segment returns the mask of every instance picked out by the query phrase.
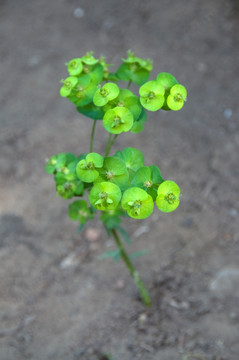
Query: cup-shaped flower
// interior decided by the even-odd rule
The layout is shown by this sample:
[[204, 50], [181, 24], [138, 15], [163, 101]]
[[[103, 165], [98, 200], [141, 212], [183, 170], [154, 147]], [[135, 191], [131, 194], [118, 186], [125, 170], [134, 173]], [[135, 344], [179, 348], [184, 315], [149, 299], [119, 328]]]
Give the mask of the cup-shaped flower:
[[112, 109], [108, 110], [105, 114], [103, 118], [103, 125], [106, 130], [111, 133], [116, 134], [120, 134], [120, 133], [129, 131], [132, 128], [134, 119], [132, 114], [126, 107], [119, 107], [119, 106]]
[[99, 172], [96, 170], [102, 167], [104, 160], [104, 159], [100, 154], [94, 153], [89, 153], [86, 157], [85, 159], [80, 160], [76, 166], [76, 173], [79, 179], [83, 181], [83, 182], [90, 183], [95, 181], [99, 175]]
[[78, 78], [74, 76], [69, 76], [71, 77], [68, 77], [64, 80], [62, 80], [63, 85], [60, 89], [60, 95], [63, 97], [67, 97], [71, 94], [73, 90], [76, 86], [78, 82]]
[[134, 118], [134, 121], [138, 119], [143, 109], [138, 97], [133, 94], [130, 90], [126, 89], [120, 89], [119, 95], [113, 100], [108, 102], [104, 107], [103, 109], [106, 113], [106, 111], [115, 107], [124, 107], [128, 109], [132, 114]]
[[142, 59], [138, 57], [135, 56], [133, 52], [129, 50], [128, 53], [128, 58], [126, 59], [122, 59], [123, 63], [117, 70], [115, 74], [117, 78], [123, 81], [132, 81], [139, 86], [143, 84], [148, 80], [150, 73], [152, 69], [152, 61], [149, 59]]
[[123, 209], [126, 210], [129, 216], [136, 219], [143, 219], [148, 217], [152, 214], [154, 206], [154, 203], [152, 197], [144, 190], [140, 188], [136, 187], [131, 187], [126, 190], [123, 194], [121, 204]]
[[80, 58], [77, 58], [73, 59], [66, 64], [67, 65], [68, 73], [69, 71], [70, 76], [76, 76], [80, 75], [83, 69], [82, 63]]
[[180, 110], [183, 106], [187, 98], [187, 92], [186, 88], [183, 85], [177, 84], [171, 88], [169, 96], [167, 98], [167, 104], [170, 109], [175, 111]]
[[150, 59], [143, 59], [136, 56], [134, 54], [131, 50], [128, 50], [127, 55], [128, 53], [128, 57], [127, 59], [123, 59], [121, 60], [125, 63], [132, 64], [137, 64], [143, 69], [148, 70], [146, 71], [151, 71], [153, 67], [152, 64], [152, 60]]
[[81, 58], [80, 60], [85, 64], [90, 65], [94, 65], [98, 63], [100, 61], [93, 56], [94, 52], [92, 51], [90, 51], [88, 52], [82, 57]]
[[107, 104], [110, 101], [114, 99], [119, 95], [119, 91], [120, 91], [117, 85], [113, 83], [109, 82], [102, 87], [97, 90], [94, 95], [93, 100], [94, 104], [97, 106], [103, 106]]
[[180, 194], [180, 189], [178, 185], [174, 182], [169, 180], [167, 180], [163, 182], [163, 183], [159, 185], [157, 193], [156, 204], [160, 211], [168, 213], [173, 211], [178, 207], [180, 200], [179, 201]]
[[92, 81], [92, 79], [90, 75], [80, 75], [78, 78], [78, 82], [74, 89], [68, 98], [72, 102], [77, 106], [84, 106], [88, 104], [92, 101], [94, 94], [97, 89], [97, 85], [96, 83]]
[[112, 210], [116, 209], [120, 201], [121, 197], [121, 191], [119, 187], [115, 184], [110, 182], [103, 182], [99, 183], [96, 183], [91, 190], [89, 196], [89, 200], [92, 206], [99, 210], [103, 211]]
[[146, 83], [140, 87], [139, 91], [140, 97], [140, 101], [143, 107], [148, 110], [151, 111], [156, 111], [160, 109], [163, 106], [164, 102], [164, 95], [165, 91], [163, 86], [158, 83], [158, 82], [154, 80]]

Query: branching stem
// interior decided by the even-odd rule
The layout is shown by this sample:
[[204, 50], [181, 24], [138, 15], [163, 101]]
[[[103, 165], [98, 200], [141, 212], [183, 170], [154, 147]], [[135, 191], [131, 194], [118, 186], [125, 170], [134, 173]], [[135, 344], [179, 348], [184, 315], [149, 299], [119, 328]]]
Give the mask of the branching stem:
[[93, 145], [94, 137], [95, 129], [97, 121], [98, 120], [94, 120], [93, 123], [91, 132], [90, 143], [90, 152], [94, 151], [93, 150]]
[[105, 156], [108, 156], [109, 153], [118, 135], [118, 134], [115, 135], [111, 141], [111, 135], [112, 135], [111, 133], [108, 139], [105, 153]]

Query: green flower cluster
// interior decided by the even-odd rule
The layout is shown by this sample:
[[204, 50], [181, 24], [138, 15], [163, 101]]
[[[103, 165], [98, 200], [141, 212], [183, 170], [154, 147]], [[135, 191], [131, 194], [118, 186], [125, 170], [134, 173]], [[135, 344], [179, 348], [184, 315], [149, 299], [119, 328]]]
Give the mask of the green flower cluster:
[[[133, 52], [129, 51], [127, 59], [122, 59], [122, 63], [119, 67], [116, 72], [110, 73], [109, 68], [111, 65], [106, 63], [104, 58], [96, 59], [93, 55], [92, 51], [80, 58], [73, 59], [66, 64], [69, 73], [69, 77], [62, 81], [63, 84], [60, 90], [61, 97], [66, 97], [76, 105], [78, 111], [86, 116], [96, 120], [103, 120], [103, 126], [107, 132], [117, 135], [124, 132], [138, 133], [143, 130], [147, 118], [145, 110], [152, 111], [156, 111], [160, 109], [177, 111], [182, 108], [187, 97], [187, 92], [184, 86], [179, 84], [175, 77], [167, 72], [159, 73], [156, 79], [148, 81], [149, 76], [153, 67], [151, 59], [142, 59], [135, 56]], [[138, 96], [128, 89], [120, 89], [117, 83], [123, 81], [127, 81], [129, 86], [133, 82], [140, 87]]]
[[97, 153], [81, 154], [78, 158], [71, 154], [61, 154], [51, 157], [48, 161], [46, 167], [47, 172], [54, 175], [57, 193], [65, 199], [75, 196], [83, 196], [85, 190], [90, 191], [88, 196], [91, 206], [89, 206], [85, 200], [78, 200], [69, 205], [69, 214], [71, 219], [79, 221], [84, 224], [88, 220], [93, 218], [94, 209], [111, 214], [117, 213], [121, 215], [126, 213], [131, 217], [137, 219], [143, 219], [148, 217], [152, 214], [154, 207], [154, 201], [161, 211], [166, 212], [170, 212], [176, 209], [179, 204], [179, 200], [180, 190], [177, 184], [172, 181], [165, 181], [162, 177], [159, 169], [156, 165], [145, 166], [143, 154], [137, 149], [129, 147], [122, 151], [117, 151], [114, 156], [110, 156], [104, 157]]

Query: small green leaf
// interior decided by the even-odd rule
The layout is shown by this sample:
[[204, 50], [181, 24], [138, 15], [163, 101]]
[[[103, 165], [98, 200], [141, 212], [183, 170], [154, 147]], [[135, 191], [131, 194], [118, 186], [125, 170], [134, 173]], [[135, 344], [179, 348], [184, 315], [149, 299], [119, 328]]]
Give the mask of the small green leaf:
[[102, 107], [99, 107], [93, 104], [93, 102], [92, 102], [87, 105], [82, 107], [77, 107], [77, 111], [86, 116], [94, 120], [102, 120], [104, 115], [104, 110], [103, 112]]
[[127, 169], [132, 169], [130, 170], [136, 171], [141, 167], [144, 165], [144, 157], [142, 153], [138, 149], [130, 147], [127, 147], [129, 148], [125, 148], [121, 153], [121, 151], [117, 151], [115, 155], [115, 156], [120, 158], [125, 162]]
[[115, 227], [121, 234], [123, 237], [126, 243], [129, 245], [131, 244], [131, 242], [130, 238], [125, 230], [125, 229], [118, 225], [118, 226]]
[[139, 251], [131, 254], [128, 256], [132, 259], [134, 259], [138, 257], [142, 257], [141, 256], [149, 254], [149, 251], [147, 250], [141, 250], [143, 251]]
[[115, 250], [117, 251], [110, 251], [106, 252], [99, 256], [99, 260], [100, 258], [101, 260], [107, 258], [113, 258], [114, 261], [117, 262], [120, 256], [120, 250]]

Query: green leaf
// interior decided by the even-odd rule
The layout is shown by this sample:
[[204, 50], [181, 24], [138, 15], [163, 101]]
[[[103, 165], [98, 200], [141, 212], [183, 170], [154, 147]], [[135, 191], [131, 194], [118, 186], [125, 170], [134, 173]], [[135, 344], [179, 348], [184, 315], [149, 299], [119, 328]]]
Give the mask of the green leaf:
[[101, 215], [100, 219], [104, 224], [108, 231], [109, 230], [110, 230], [117, 227], [120, 223], [121, 221], [118, 215], [113, 215], [107, 212]]
[[171, 74], [166, 72], [161, 72], [163, 73], [159, 73], [156, 79], [156, 80], [160, 85], [164, 87], [165, 92], [167, 95], [170, 91], [170, 90], [172, 87], [173, 86], [178, 83], [178, 82], [175, 77]]
[[149, 166], [149, 167], [151, 171], [151, 179], [154, 184], [158, 184], [163, 182], [164, 180], [161, 175], [161, 173], [159, 169], [156, 165], [153, 165]]
[[141, 250], [143, 251], [139, 251], [131, 254], [128, 256], [132, 259], [134, 259], [138, 257], [142, 257], [141, 256], [149, 254], [149, 251], [147, 250]]
[[121, 151], [117, 151], [115, 155], [115, 156], [120, 158], [125, 162], [127, 169], [132, 169], [130, 170], [136, 171], [141, 167], [144, 165], [144, 157], [142, 153], [138, 149], [130, 147], [127, 147], [129, 148], [125, 148], [121, 153]]
[[114, 261], [117, 262], [120, 256], [120, 250], [115, 250], [117, 251], [110, 251], [106, 252], [99, 256], [99, 260], [100, 258], [101, 260], [107, 258], [113, 258]]
[[97, 120], [102, 120], [104, 115], [104, 112], [101, 107], [99, 107], [95, 105], [91, 102], [91, 103], [83, 107], [77, 107], [77, 111], [86, 116], [92, 119]]

